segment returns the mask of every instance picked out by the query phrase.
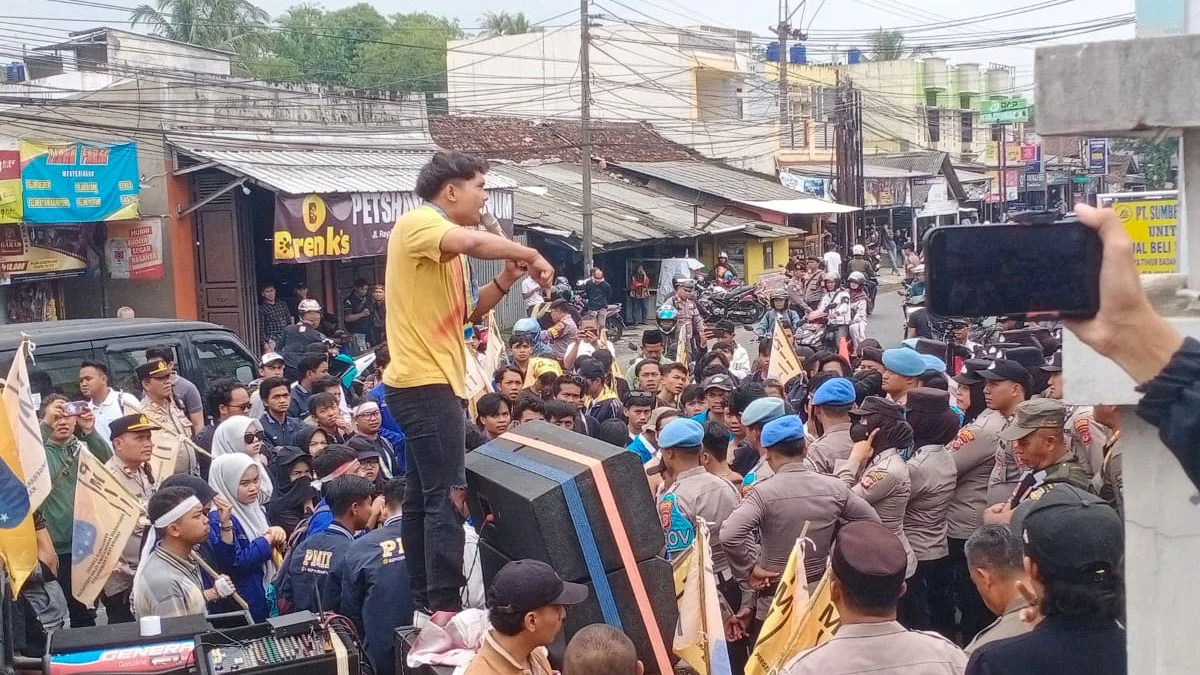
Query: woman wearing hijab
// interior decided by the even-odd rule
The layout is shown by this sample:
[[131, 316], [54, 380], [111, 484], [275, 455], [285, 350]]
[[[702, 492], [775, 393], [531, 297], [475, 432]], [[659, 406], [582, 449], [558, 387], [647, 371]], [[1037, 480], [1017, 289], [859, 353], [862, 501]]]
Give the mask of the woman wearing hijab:
[[330, 441], [325, 432], [315, 425], [310, 425], [306, 424], [297, 432], [294, 440], [295, 446], [313, 458], [315, 458], [319, 455], [330, 445]]
[[946, 446], [957, 435], [959, 428], [959, 416], [950, 406], [949, 392], [937, 388], [919, 387], [909, 391], [906, 400], [906, 419], [913, 432], [912, 453], [906, 458], [911, 484], [910, 494], [904, 517], [904, 529], [917, 560], [917, 572], [907, 581], [908, 589], [900, 604], [900, 617], [905, 626], [914, 630], [935, 630], [945, 635], [953, 634], [955, 606], [949, 592], [953, 585], [947, 536], [947, 514], [957, 483], [956, 463]]
[[228, 507], [213, 501], [218, 507], [209, 514], [210, 526], [209, 543], [217, 560], [216, 569], [228, 575], [249, 606], [251, 615], [255, 622], [261, 622], [269, 616], [268, 587], [276, 572], [275, 548], [285, 545], [287, 536], [282, 528], [269, 525], [265, 509], [261, 505], [261, 484], [267, 470], [248, 454], [237, 453], [214, 456], [210, 470], [209, 485], [228, 502]]
[[274, 487], [271, 477], [266, 470], [270, 460], [263, 451], [264, 430], [260, 422], [241, 415], [235, 415], [222, 422], [215, 431], [212, 443], [212, 454], [213, 458], [229, 454], [246, 454], [255, 460], [264, 471], [260, 471], [260, 486], [259, 493], [261, 502], [265, 504], [272, 495]]
[[266, 507], [268, 520], [271, 525], [280, 527], [290, 536], [297, 523], [313, 510], [313, 505], [319, 498], [318, 491], [310, 485], [313, 479], [311, 464], [313, 458], [298, 448], [289, 446], [277, 447], [270, 468], [276, 488]]

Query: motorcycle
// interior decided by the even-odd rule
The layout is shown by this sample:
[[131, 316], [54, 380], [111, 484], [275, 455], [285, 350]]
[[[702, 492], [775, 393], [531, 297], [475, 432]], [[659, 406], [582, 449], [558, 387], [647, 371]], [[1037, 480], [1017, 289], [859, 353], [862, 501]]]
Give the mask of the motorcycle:
[[609, 304], [606, 309], [606, 316], [605, 327], [608, 340], [614, 342], [620, 340], [626, 329], [626, 325], [622, 316], [623, 308], [621, 304]]
[[753, 285], [741, 286], [731, 290], [727, 290], [720, 286], [706, 283], [698, 285], [696, 299], [702, 315], [706, 322], [713, 323], [728, 320], [736, 324], [747, 325], [757, 323], [765, 313], [768, 305], [758, 286]]

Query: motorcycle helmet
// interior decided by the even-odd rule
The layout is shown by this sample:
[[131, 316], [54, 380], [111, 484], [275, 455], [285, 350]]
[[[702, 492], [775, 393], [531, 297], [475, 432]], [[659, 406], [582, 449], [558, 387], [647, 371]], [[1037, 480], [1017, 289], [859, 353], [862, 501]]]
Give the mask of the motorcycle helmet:
[[729, 257], [727, 253], [723, 251], [721, 251], [718, 256], [718, 260], [728, 259], [728, 257]]
[[673, 280], [674, 287], [677, 288], [683, 287], [684, 288], [694, 289], [696, 285], [695, 280], [687, 277], [678, 277]]
[[840, 283], [840, 277], [838, 273], [834, 272], [826, 272], [823, 276], [823, 283], [833, 281], [831, 282]]
[[852, 247], [852, 255], [865, 255], [866, 251], [865, 247], [861, 244], [857, 244]]
[[777, 289], [771, 293], [769, 298], [772, 302], [776, 300], [786, 300], [791, 299], [787, 291], [783, 289]]
[[865, 286], [867, 280], [865, 275], [863, 273], [855, 271], [850, 273], [847, 280], [849, 282], [853, 282], [857, 283], [861, 286]]
[[677, 309], [671, 305], [661, 305], [657, 311], [657, 319], [661, 321], [673, 321], [677, 320]]

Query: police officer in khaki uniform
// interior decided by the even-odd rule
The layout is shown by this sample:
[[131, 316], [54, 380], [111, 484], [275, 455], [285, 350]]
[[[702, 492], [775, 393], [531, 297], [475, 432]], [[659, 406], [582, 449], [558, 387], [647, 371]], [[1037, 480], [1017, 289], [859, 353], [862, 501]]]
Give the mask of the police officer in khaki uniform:
[[742, 413], [741, 420], [746, 432], [745, 442], [758, 453], [760, 458], [753, 468], [744, 475], [740, 491], [744, 497], [752, 484], [772, 476], [774, 472], [767, 461], [767, 454], [763, 446], [761, 438], [764, 426], [769, 422], [783, 416], [786, 411], [784, 400], [776, 397], [764, 397], [751, 402]]
[[851, 410], [852, 426], [850, 433], [855, 442], [847, 462], [837, 470], [836, 475], [856, 494], [862, 497], [876, 510], [882, 524], [899, 538], [907, 556], [906, 578], [915, 572], [916, 560], [904, 531], [904, 517], [911, 488], [909, 469], [899, 449], [911, 450], [912, 429], [904, 420], [904, 410], [900, 405], [877, 396], [868, 396], [861, 405]]
[[[674, 478], [672, 485], [658, 498], [658, 508], [667, 540], [668, 557], [680, 553], [694, 541], [696, 522], [703, 520], [708, 524], [713, 541], [719, 541], [720, 528], [739, 502], [739, 491], [727, 480], [707, 471], [699, 462], [704, 430], [700, 423], [688, 418], [676, 418], [667, 424], [659, 435], [662, 462]], [[719, 583], [729, 579], [729, 571], [723, 550], [718, 546], [713, 546], [714, 569]]]
[[804, 424], [797, 415], [786, 415], [767, 423], [761, 431], [761, 441], [767, 450], [767, 460], [775, 474], [768, 479], [755, 482], [722, 527], [720, 539], [735, 578], [742, 584], [744, 600], [737, 616], [746, 623], [756, 612], [759, 619], [765, 618], [776, 583], [800, 534], [808, 522], [807, 537], [812, 543], [805, 556], [805, 573], [809, 584], [818, 581], [825, 571], [827, 555], [836, 529], [845, 523], [862, 520], [879, 522], [879, 517], [872, 507], [837, 478], [812, 471], [805, 466]]
[[1108, 429], [1112, 429], [1104, 448], [1104, 456], [1101, 473], [1102, 482], [1099, 491], [1099, 496], [1112, 504], [1123, 518], [1123, 480], [1121, 430], [1120, 420], [1116, 407], [1111, 405], [1095, 406], [1095, 415], [1098, 423]]
[[[988, 408], [996, 411], [1004, 417], [1006, 426], [1010, 423], [1019, 404], [1029, 398], [1032, 387], [1029, 371], [1017, 362], [998, 358], [986, 369], [979, 371], [979, 375], [985, 379], [985, 399]], [[998, 437], [995, 448], [993, 466], [988, 480], [987, 501], [988, 506], [1007, 501], [1021, 479], [1024, 472], [1013, 453], [1011, 441]]]
[[849, 413], [855, 401], [855, 392], [853, 384], [849, 379], [837, 377], [827, 380], [818, 387], [810, 400], [808, 425], [818, 436], [810, 446], [806, 458], [809, 467], [818, 472], [833, 475], [837, 462], [843, 462], [849, 458], [853, 443], [850, 434], [851, 423]]
[[782, 675], [860, 675], [866, 673], [963, 673], [968, 657], [954, 644], [937, 634], [906, 630], [896, 619], [897, 604], [904, 588], [906, 554], [896, 537], [886, 528], [875, 523], [857, 522], [845, 525], [839, 532], [830, 556], [831, 578], [830, 596], [840, 616], [841, 625], [834, 637], [822, 645], [803, 651], [784, 666]]
[[[1108, 427], [1097, 420], [1093, 406], [1068, 406], [1066, 423], [1063, 428], [1067, 434], [1071, 451], [1092, 480], [1092, 492], [1098, 492], [1103, 484], [1102, 467], [1105, 462], [1105, 448], [1112, 432]], [[1061, 400], [1063, 396], [1062, 351], [1055, 353], [1050, 362], [1041, 368], [1050, 374], [1046, 395], [1050, 398]]]

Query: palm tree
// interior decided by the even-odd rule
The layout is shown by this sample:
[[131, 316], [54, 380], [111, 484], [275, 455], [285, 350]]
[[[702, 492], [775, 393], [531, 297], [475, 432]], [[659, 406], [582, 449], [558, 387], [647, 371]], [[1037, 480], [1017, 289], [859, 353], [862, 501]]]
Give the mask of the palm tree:
[[265, 30], [270, 19], [269, 14], [248, 0], [157, 0], [154, 6], [144, 4], [137, 7], [131, 12], [131, 26], [142, 24], [150, 28], [153, 34], [170, 39], [197, 45], [245, 53], [253, 51], [262, 45]]
[[870, 59], [876, 61], [885, 61], [901, 59], [904, 55], [904, 48], [905, 36], [898, 30], [885, 30], [881, 28], [869, 36], [870, 45], [869, 49]]
[[517, 35], [531, 32], [531, 26], [522, 11], [512, 15], [505, 11], [497, 13], [488, 11], [480, 19], [487, 37], [494, 37], [506, 35]]

